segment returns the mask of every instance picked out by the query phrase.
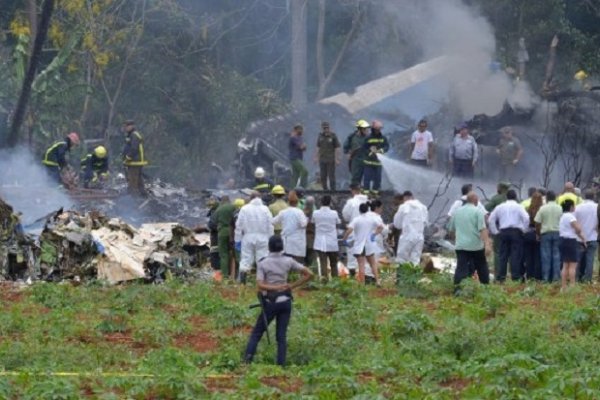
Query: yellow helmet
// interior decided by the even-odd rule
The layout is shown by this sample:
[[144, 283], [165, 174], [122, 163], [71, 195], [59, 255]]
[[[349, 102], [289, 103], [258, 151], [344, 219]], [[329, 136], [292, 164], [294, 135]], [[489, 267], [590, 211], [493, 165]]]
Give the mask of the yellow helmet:
[[584, 70], [580, 70], [574, 75], [574, 79], [580, 81], [585, 80], [588, 76], [588, 75]]
[[284, 187], [280, 185], [275, 185], [277, 186], [274, 186], [271, 192], [271, 194], [276, 195], [285, 195], [285, 191]]
[[356, 127], [361, 128], [369, 128], [370, 126], [368, 122], [366, 120], [362, 119], [360, 120], [358, 120], [356, 124]]
[[240, 208], [245, 205], [245, 200], [242, 198], [236, 198], [233, 203], [235, 207]]
[[102, 159], [106, 157], [107, 155], [107, 151], [105, 147], [103, 146], [97, 146], [94, 150], [94, 155], [97, 157]]

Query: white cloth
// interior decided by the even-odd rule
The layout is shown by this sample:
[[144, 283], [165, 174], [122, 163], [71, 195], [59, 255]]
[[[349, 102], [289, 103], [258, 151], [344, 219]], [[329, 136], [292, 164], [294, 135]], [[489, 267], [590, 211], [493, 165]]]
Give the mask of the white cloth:
[[[574, 213], [569, 212], [567, 213], [563, 213], [559, 222], [559, 235], [561, 238], [578, 239], [575, 229], [571, 226], [572, 222], [576, 222], [577, 220]], [[587, 236], [586, 239], [587, 241]]]
[[366, 244], [371, 241], [371, 237], [379, 226], [381, 226], [377, 220], [367, 213], [360, 215], [352, 220], [350, 224], [348, 225], [353, 231], [354, 242], [352, 248], [352, 254], [359, 255], [364, 251], [367, 256], [374, 254], [373, 247]]
[[269, 210], [262, 202], [261, 198], [255, 198], [240, 209], [236, 224], [234, 238], [235, 242], [241, 242], [240, 271], [245, 272], [249, 271], [254, 263], [268, 254], [268, 243], [269, 237], [273, 235], [274, 230], [271, 221], [273, 219]]
[[339, 249], [337, 235], [337, 225], [341, 223], [338, 213], [327, 206], [323, 206], [318, 210], [313, 213], [312, 220], [315, 225], [315, 237], [313, 246], [314, 250], [325, 252], [337, 252]]
[[586, 200], [581, 204], [576, 206], [574, 214], [577, 220], [581, 227], [584, 236], [587, 241], [597, 241], [598, 237], [598, 219], [597, 214], [598, 204], [591, 200]]
[[412, 133], [411, 141], [414, 145], [414, 149], [411, 155], [411, 159], [416, 160], [428, 160], [428, 150], [429, 146], [433, 141], [433, 136], [431, 132], [427, 130], [423, 132], [416, 130]]
[[[448, 217], [452, 217], [455, 211], [459, 208], [466, 204], [466, 195], [461, 197], [461, 199], [455, 201], [450, 208], [447, 215]], [[482, 203], [478, 201], [477, 208], [479, 210], [485, 215], [489, 214], [488, 213], [488, 212], [485, 208], [485, 207]]]
[[272, 221], [273, 224], [281, 224], [282, 228], [281, 234], [284, 244], [284, 254], [300, 257], [306, 257], [306, 229], [308, 221], [303, 211], [296, 207], [290, 207], [281, 211]]
[[398, 246], [396, 261], [400, 263], [410, 262], [414, 264], [419, 264], [424, 241], [424, 230], [428, 221], [428, 212], [427, 207], [418, 200], [415, 199], [404, 202], [400, 207], [394, 216], [393, 224], [396, 228], [401, 230]]
[[507, 201], [497, 206], [492, 212], [488, 220], [489, 224], [490, 232], [494, 235], [498, 234], [500, 230], [511, 228], [517, 228], [524, 232], [526, 232], [529, 226], [530, 218], [524, 207], [514, 200], [507, 200]]
[[349, 199], [348, 199], [345, 205], [342, 210], [342, 216], [345, 222], [349, 223], [358, 216], [360, 215], [359, 208], [361, 204], [368, 202], [368, 196], [363, 194], [358, 194]]

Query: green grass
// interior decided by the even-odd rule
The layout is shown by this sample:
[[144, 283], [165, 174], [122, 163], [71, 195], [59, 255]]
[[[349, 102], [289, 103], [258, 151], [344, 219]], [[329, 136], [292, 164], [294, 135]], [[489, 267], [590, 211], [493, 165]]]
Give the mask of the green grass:
[[599, 286], [580, 286], [560, 295], [556, 285], [514, 284], [484, 287], [468, 282], [458, 297], [453, 296], [450, 277], [434, 275], [425, 283], [419, 271], [402, 267], [399, 287], [365, 288], [350, 281], [337, 281], [324, 286], [317, 284], [296, 294], [289, 335], [288, 368], [274, 367], [275, 346], [262, 341], [254, 365], [241, 364], [241, 354], [258, 311], [247, 306], [255, 302], [254, 288], [206, 284], [186, 284], [175, 281], [160, 286], [136, 284], [114, 287], [39, 283], [20, 291], [7, 286], [0, 286], [0, 399], [106, 399], [295, 398], [330, 399], [346, 398], [467, 399], [592, 399], [600, 397], [600, 353], [597, 349], [600, 336]]

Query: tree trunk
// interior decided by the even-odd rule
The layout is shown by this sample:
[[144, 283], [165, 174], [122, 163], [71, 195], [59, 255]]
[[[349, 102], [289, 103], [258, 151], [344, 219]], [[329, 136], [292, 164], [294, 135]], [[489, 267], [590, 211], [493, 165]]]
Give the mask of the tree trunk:
[[[27, 10], [31, 34], [30, 37], [35, 38], [37, 34], [37, 28], [38, 24], [37, 17], [37, 0], [27, 0]], [[30, 57], [32, 53], [34, 41], [30, 39], [29, 47], [29, 51]]]
[[292, 22], [291, 31], [292, 35], [291, 39], [292, 53], [291, 67], [292, 93], [291, 100], [293, 106], [300, 108], [307, 104], [307, 0], [291, 0], [291, 14]]
[[8, 137], [7, 143], [9, 147], [13, 147], [17, 145], [19, 137], [19, 132], [25, 116], [32, 86], [41, 54], [43, 45], [45, 41], [54, 8], [54, 0], [45, 0], [43, 6], [40, 20], [34, 44], [28, 66], [27, 72], [24, 79], [20, 95], [17, 104]]
[[319, 89], [322, 85], [325, 80], [324, 61], [323, 55], [324, 39], [325, 22], [326, 6], [325, 0], [319, 0], [318, 5], [318, 22], [316, 48], [316, 60]]
[[323, 38], [324, 38], [325, 18], [325, 0], [320, 0], [319, 7], [319, 24], [318, 28], [316, 49], [317, 65], [319, 85], [316, 100], [320, 100], [325, 97], [327, 89], [340, 65], [343, 58], [359, 25], [361, 14], [360, 8], [358, 6], [352, 20], [352, 25], [346, 36], [333, 64], [325, 76], [324, 59], [322, 52], [324, 47]]

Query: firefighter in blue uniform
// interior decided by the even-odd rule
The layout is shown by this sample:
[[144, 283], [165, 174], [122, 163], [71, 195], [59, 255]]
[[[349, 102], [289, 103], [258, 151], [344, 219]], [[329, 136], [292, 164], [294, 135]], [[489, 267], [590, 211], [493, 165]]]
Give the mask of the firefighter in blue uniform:
[[389, 143], [387, 139], [382, 133], [383, 124], [380, 121], [374, 120], [371, 125], [371, 134], [365, 139], [364, 147], [368, 153], [364, 161], [364, 176], [363, 185], [364, 191], [376, 195], [378, 194], [381, 186], [382, 174], [382, 166], [377, 155], [386, 153], [389, 149]]
[[107, 181], [109, 174], [109, 159], [107, 149], [101, 145], [94, 148], [94, 150], [81, 159], [81, 167], [83, 176], [84, 188], [95, 187], [102, 187], [103, 182]]
[[42, 163], [46, 168], [48, 174], [58, 185], [62, 184], [61, 172], [68, 167], [67, 157], [67, 153], [69, 153], [72, 148], [78, 146], [80, 143], [79, 135], [75, 132], [71, 132], [61, 141], [56, 142], [46, 150]]

